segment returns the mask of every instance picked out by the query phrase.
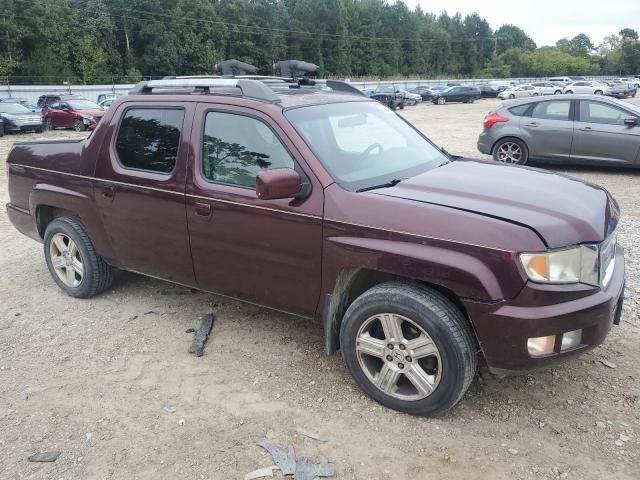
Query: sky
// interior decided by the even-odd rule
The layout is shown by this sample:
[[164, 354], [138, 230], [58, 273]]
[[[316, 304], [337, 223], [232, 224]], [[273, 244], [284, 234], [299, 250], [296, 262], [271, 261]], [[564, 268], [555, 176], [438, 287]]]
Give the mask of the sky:
[[506, 23], [511, 23], [523, 29], [539, 46], [552, 45], [561, 38], [571, 38], [580, 33], [586, 33], [597, 47], [604, 37], [618, 32], [623, 28], [630, 27], [640, 32], [640, 0], [518, 0], [514, 1], [494, 0], [447, 0], [443, 2], [437, 2], [430, 0], [403, 0], [412, 9], [419, 4], [423, 11], [438, 14], [446, 10], [450, 15], [460, 11], [463, 15], [475, 12], [488, 21], [494, 30]]

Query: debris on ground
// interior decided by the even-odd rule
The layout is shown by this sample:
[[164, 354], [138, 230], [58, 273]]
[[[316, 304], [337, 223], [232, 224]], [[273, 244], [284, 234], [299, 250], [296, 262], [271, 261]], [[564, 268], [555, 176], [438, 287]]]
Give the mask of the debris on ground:
[[28, 461], [33, 462], [46, 463], [55, 462], [62, 453], [58, 451], [50, 451], [48, 452], [39, 452], [35, 453], [28, 457]]
[[271, 455], [274, 462], [284, 475], [294, 475], [293, 480], [314, 480], [320, 478], [334, 477], [336, 473], [335, 465], [325, 459], [321, 459], [320, 463], [314, 463], [304, 457], [296, 458], [295, 452], [293, 446], [289, 445], [287, 454], [273, 443], [267, 440], [264, 440], [258, 444], [265, 449]]
[[326, 438], [318, 434], [301, 428], [297, 428], [296, 431], [300, 434], [304, 436], [320, 442], [327, 442], [330, 441]]
[[266, 477], [268, 476], [273, 477], [274, 470], [278, 470], [278, 467], [274, 466], [270, 466], [255, 470], [245, 475], [244, 480], [252, 480]]
[[201, 325], [195, 333], [189, 352], [194, 354], [198, 357], [204, 356], [204, 345], [207, 340], [212, 328], [214, 320], [214, 314], [204, 314], [201, 320]]
[[174, 406], [168, 403], [166, 403], [162, 406], [162, 410], [166, 412], [167, 413], [171, 413], [169, 414], [175, 413], [176, 409]]
[[600, 359], [600, 362], [605, 366], [612, 369], [618, 368], [616, 364], [605, 359]]

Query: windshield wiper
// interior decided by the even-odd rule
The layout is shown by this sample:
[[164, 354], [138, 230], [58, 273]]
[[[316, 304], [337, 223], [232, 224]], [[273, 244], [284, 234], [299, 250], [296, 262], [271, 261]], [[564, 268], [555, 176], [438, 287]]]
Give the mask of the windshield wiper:
[[356, 190], [357, 193], [373, 190], [383, 188], [393, 187], [405, 179], [392, 179], [385, 183], [366, 187]]

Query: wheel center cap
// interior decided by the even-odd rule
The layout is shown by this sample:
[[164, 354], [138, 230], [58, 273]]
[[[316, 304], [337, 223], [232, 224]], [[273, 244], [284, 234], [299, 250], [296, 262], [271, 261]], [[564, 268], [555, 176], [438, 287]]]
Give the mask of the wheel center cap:
[[402, 361], [404, 356], [402, 351], [398, 349], [394, 349], [392, 353], [392, 356], [394, 360], [400, 362]]

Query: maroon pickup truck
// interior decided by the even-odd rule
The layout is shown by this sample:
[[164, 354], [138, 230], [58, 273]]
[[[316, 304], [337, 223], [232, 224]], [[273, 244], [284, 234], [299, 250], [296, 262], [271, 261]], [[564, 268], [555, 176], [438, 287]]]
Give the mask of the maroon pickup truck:
[[434, 415], [455, 405], [471, 383], [479, 360], [499, 374], [526, 371], [571, 357], [603, 342], [612, 324], [619, 323], [624, 282], [623, 249], [615, 243], [619, 206], [604, 189], [556, 174], [532, 169], [451, 159], [401, 117], [366, 97], [272, 80], [193, 78], [151, 81], [138, 85], [130, 95], [116, 100], [88, 140], [18, 142], [8, 155], [9, 217], [19, 231], [44, 243], [44, 256], [54, 281], [68, 294], [83, 299], [109, 288], [115, 268], [128, 270], [324, 322], [327, 352], [341, 350], [347, 369], [365, 392], [388, 407], [414, 414]]

